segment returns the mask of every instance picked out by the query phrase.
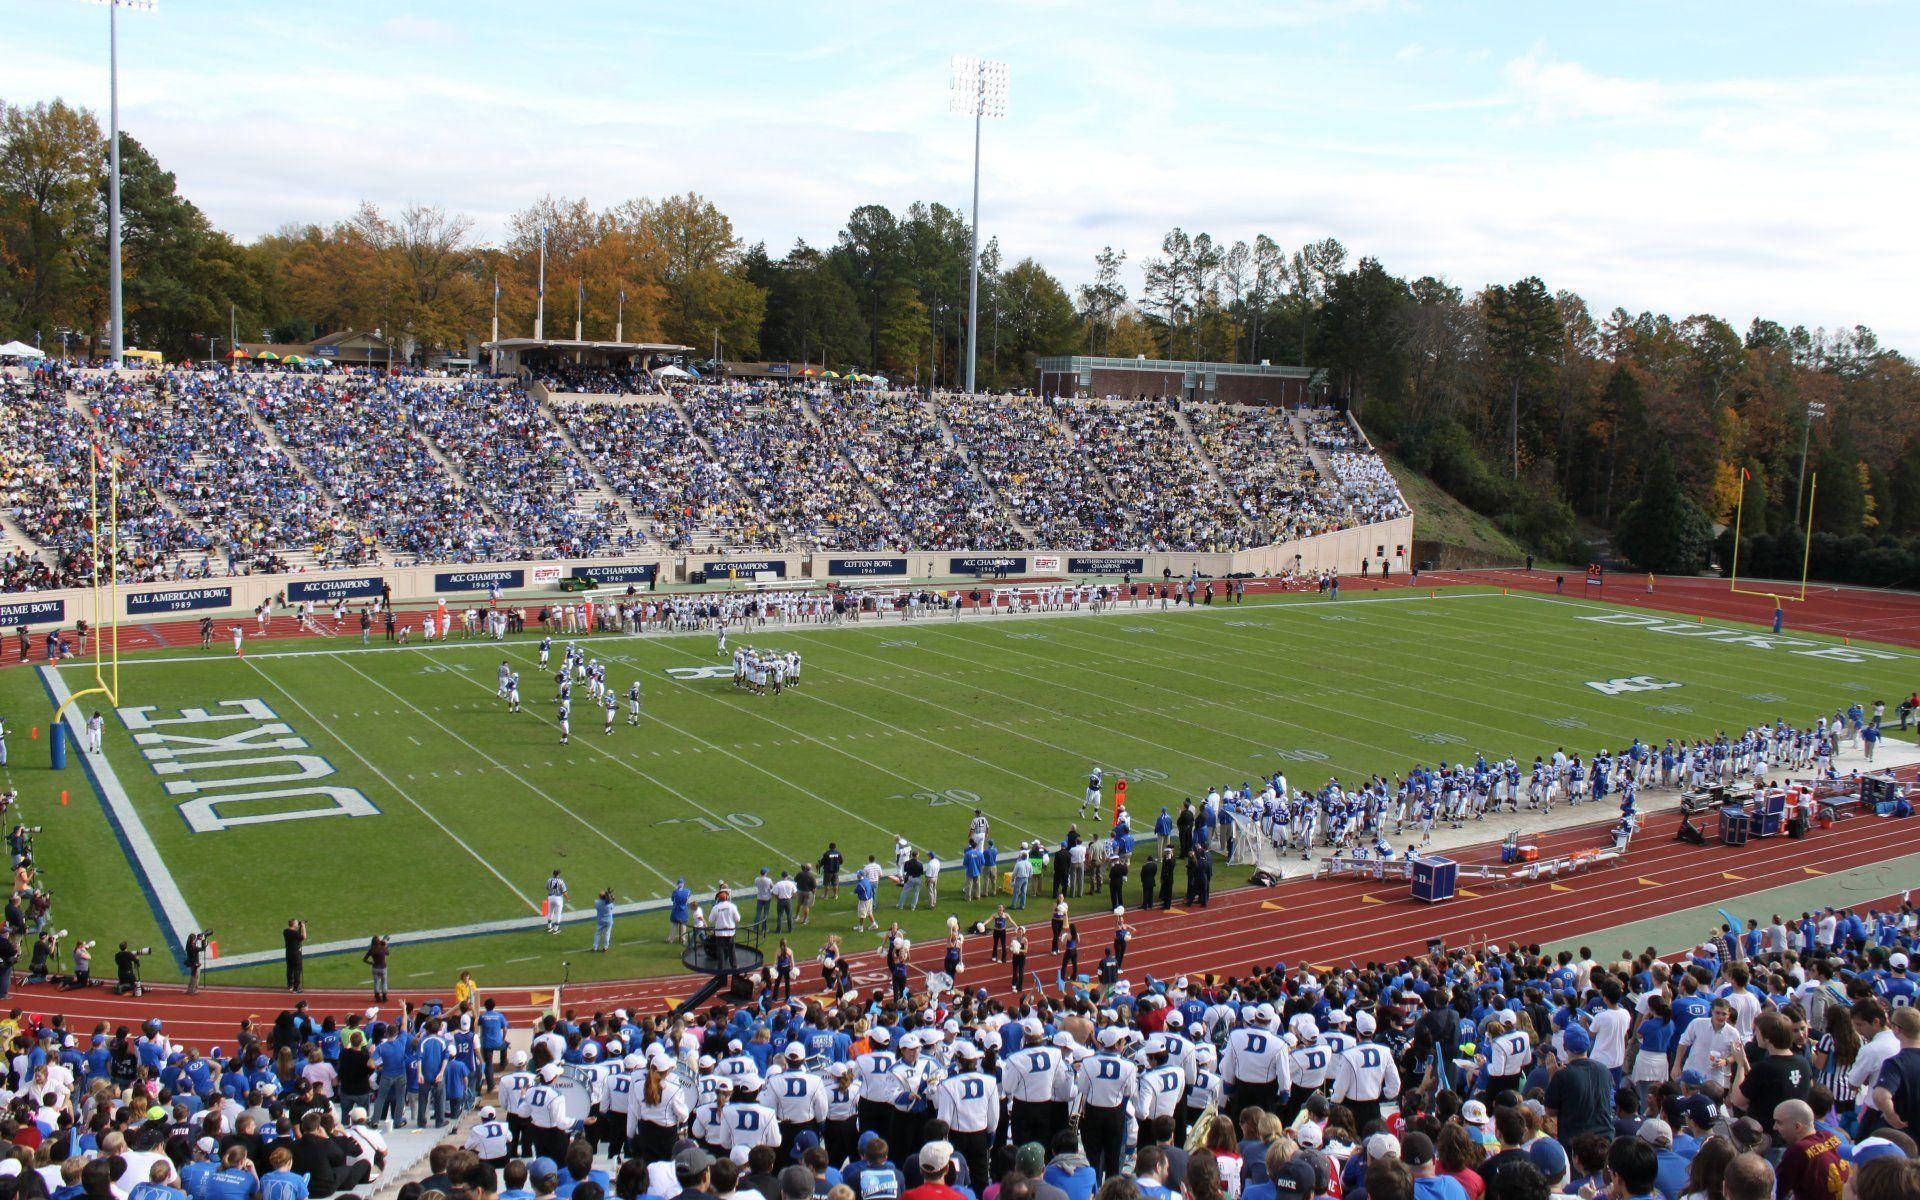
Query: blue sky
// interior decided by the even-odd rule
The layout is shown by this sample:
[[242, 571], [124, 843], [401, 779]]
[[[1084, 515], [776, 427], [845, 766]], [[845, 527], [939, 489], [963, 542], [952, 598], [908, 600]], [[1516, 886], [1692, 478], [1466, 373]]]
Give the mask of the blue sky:
[[[1469, 288], [1530, 273], [1583, 294], [1594, 308], [1720, 313], [1741, 327], [1756, 313], [1811, 326], [1871, 325], [1891, 344], [1920, 352], [1920, 308], [1910, 297], [1920, 262], [1908, 213], [1920, 191], [1919, 7], [1902, 3], [1577, 5], [1377, 0], [1108, 0], [982, 0], [971, 5], [823, 4], [402, 3], [161, 0], [157, 13], [122, 12], [122, 117], [218, 223], [246, 239], [290, 221], [338, 219], [364, 198], [388, 207], [426, 201], [473, 214], [482, 237], [497, 236], [506, 214], [550, 192], [601, 203], [694, 190], [716, 199], [748, 240], [828, 242], [857, 203], [967, 202], [972, 130], [945, 107], [949, 55], [968, 52], [1010, 63], [1010, 117], [986, 128], [982, 226], [1012, 259], [1031, 253], [1074, 286], [1104, 244], [1128, 251], [1130, 282], [1173, 224], [1229, 241], [1265, 231], [1287, 246], [1331, 235], [1404, 275], [1436, 274]], [[18, 33], [0, 59], [0, 98], [25, 102], [59, 95], [105, 109], [105, 9], [69, 0], [0, 0], [0, 26]]]

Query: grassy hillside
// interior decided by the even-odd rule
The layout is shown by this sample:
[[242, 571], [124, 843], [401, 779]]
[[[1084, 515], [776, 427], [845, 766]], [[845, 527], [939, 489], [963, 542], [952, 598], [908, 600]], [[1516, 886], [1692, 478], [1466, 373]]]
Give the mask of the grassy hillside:
[[1444, 548], [1438, 559], [1441, 565], [1501, 565], [1523, 561], [1527, 549], [1487, 517], [1467, 507], [1429, 479], [1411, 470], [1393, 455], [1382, 455], [1414, 512], [1416, 541], [1424, 547], [1433, 542]]

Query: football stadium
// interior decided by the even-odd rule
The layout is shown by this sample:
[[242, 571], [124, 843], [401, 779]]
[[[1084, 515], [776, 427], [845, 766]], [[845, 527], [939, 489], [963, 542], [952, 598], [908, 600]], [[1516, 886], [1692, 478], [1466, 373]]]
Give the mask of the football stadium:
[[[1023, 133], [1008, 80], [1049, 60], [936, 55], [955, 120], [806, 90], [784, 135], [809, 158], [809, 183], [782, 189], [657, 112], [600, 125], [545, 109], [551, 169], [458, 146], [392, 165], [245, 138], [242, 164], [179, 101], [287, 112], [399, 59], [415, 66], [382, 118], [519, 138], [415, 38], [457, 62], [498, 37], [425, 16], [387, 20], [359, 60], [322, 34], [286, 73], [239, 58], [225, 98], [196, 48], [240, 45], [212, 16], [115, 1], [34, 16], [38, 59], [0, 89], [0, 790], [13, 880], [0, 947], [0, 1200], [698, 1200], [1768, 1200], [1911, 1200], [1920, 1195], [1920, 909], [1920, 367], [1867, 326], [1881, 274], [1846, 296], [1780, 295], [1741, 268], [1609, 263], [1523, 221], [1497, 254], [1450, 213], [1458, 180], [1400, 212], [1436, 249], [1409, 251], [1360, 203], [1356, 253], [1324, 232], [1320, 198], [1248, 235], [1238, 182], [1154, 210], [1128, 264], [1131, 222], [991, 161], [1079, 153], [1101, 103], [1056, 62]], [[677, 90], [725, 110], [769, 87], [748, 63], [659, 62]], [[616, 202], [574, 165], [587, 147], [661, 151], [650, 197]], [[1645, 86], [1709, 99], [1724, 123], [1769, 120], [1769, 92], [1673, 75]], [[1402, 38], [1372, 12], [1314, 13], [1308, 37]], [[1586, 76], [1536, 60], [1538, 39], [1500, 77], [1521, 95]], [[613, 62], [544, 30], [520, 51], [592, 75]], [[1762, 187], [1721, 216], [1726, 247], [1776, 218]], [[1515, 247], [1566, 278], [1455, 286], [1443, 269], [1504, 280]], [[886, 178], [835, 164], [883, 132], [899, 163]], [[1450, 116], [1435, 144], [1469, 162], [1493, 134]], [[1208, 118], [1128, 114], [1218, 147]], [[1630, 289], [1653, 292], [1685, 318], [1629, 310]], [[613, 93], [644, 103], [658, 83], [606, 74]], [[1563, 95], [1526, 119], [1578, 125]], [[660, 44], [705, 44], [699, 16]]]

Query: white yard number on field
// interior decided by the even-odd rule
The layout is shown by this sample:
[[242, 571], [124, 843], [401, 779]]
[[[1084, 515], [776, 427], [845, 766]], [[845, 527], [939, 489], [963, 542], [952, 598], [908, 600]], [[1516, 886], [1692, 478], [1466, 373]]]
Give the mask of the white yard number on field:
[[1662, 681], [1646, 675], [1639, 675], [1631, 677], [1617, 678], [1605, 681], [1588, 681], [1585, 685], [1607, 695], [1612, 695], [1659, 690], [1680, 687], [1680, 683], [1672, 681]]
[[737, 812], [725, 814], [726, 826], [702, 816], [671, 818], [655, 822], [656, 826], [672, 824], [689, 824], [697, 827], [705, 832], [725, 832], [728, 826], [738, 829], [753, 829], [763, 827], [764, 819], [750, 813]]
[[923, 791], [892, 795], [885, 799], [889, 803], [911, 800], [926, 803], [930, 808], [949, 805], [970, 805], [979, 808], [983, 799], [976, 793], [966, 789], [956, 788], [948, 788], [941, 792]]

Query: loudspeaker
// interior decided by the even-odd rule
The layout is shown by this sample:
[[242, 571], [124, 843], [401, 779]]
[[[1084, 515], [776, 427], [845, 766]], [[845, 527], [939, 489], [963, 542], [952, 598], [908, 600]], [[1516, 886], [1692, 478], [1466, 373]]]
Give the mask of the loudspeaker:
[[1803, 816], [1796, 816], [1789, 821], [1787, 827], [1787, 834], [1790, 839], [1799, 839], [1804, 838], [1808, 830], [1808, 820]]
[[755, 986], [751, 976], [744, 974], [737, 974], [730, 977], [728, 992], [729, 999], [735, 1001], [749, 1001], [753, 999], [755, 994]]

